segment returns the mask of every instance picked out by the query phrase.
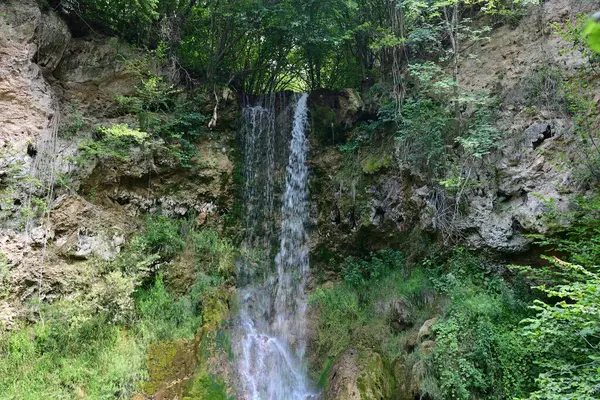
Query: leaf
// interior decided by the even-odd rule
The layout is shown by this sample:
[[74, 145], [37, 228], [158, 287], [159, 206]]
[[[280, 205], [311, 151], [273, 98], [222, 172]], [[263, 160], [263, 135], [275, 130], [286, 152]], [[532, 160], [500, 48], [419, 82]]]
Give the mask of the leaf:
[[584, 28], [583, 33], [584, 38], [586, 38], [588, 46], [597, 53], [600, 53], [600, 24], [594, 19], [590, 18], [587, 22]]

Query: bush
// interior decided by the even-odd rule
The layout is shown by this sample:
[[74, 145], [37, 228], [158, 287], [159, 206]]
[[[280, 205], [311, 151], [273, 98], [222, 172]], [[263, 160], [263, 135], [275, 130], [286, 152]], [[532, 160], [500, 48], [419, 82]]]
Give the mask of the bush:
[[365, 290], [367, 285], [382, 278], [393, 270], [398, 270], [403, 268], [403, 257], [401, 253], [391, 250], [387, 250], [371, 254], [367, 259], [357, 259], [353, 257], [348, 257], [342, 265], [341, 269], [344, 280], [351, 286], [360, 292]]
[[108, 321], [104, 315], [91, 313], [72, 302], [68, 302], [45, 307], [41, 309], [42, 322], [23, 328], [19, 331], [0, 336], [0, 398], [17, 398], [27, 400], [33, 400], [43, 398], [69, 398], [84, 397], [100, 399], [127, 399], [136, 391], [136, 384], [144, 375], [144, 353], [136, 340]]
[[534, 361], [542, 370], [535, 381], [538, 389], [525, 398], [529, 400], [561, 400], [566, 399], [589, 400], [598, 398], [600, 383], [600, 358], [598, 351], [600, 340], [600, 276], [580, 266], [555, 259], [553, 262], [555, 266], [572, 272], [574, 276], [585, 276], [584, 280], [556, 286], [551, 288], [538, 287], [549, 299], [545, 301], [536, 301], [532, 307], [537, 313], [534, 317], [524, 320], [523, 337], [535, 355]]
[[436, 348], [431, 358], [427, 360], [428, 366], [436, 380], [442, 398], [468, 399], [473, 398], [498, 399], [514, 398], [526, 393], [531, 384], [532, 376], [526, 362], [530, 355], [524, 342], [518, 333], [517, 326], [520, 320], [528, 314], [524, 294], [510, 287], [497, 276], [487, 275], [482, 267], [483, 260], [464, 249], [458, 248], [447, 262], [445, 268], [440, 277], [434, 280], [435, 286], [450, 299], [443, 313], [443, 319], [434, 326], [436, 338]]
[[129, 161], [130, 157], [129, 151], [132, 146], [140, 146], [146, 143], [149, 135], [145, 132], [130, 128], [127, 124], [116, 124], [109, 127], [99, 127], [97, 133], [96, 139], [90, 138], [79, 143], [79, 148], [85, 158], [112, 158], [124, 162]]
[[227, 238], [221, 238], [217, 232], [213, 230], [201, 230], [192, 234], [191, 239], [193, 245], [201, 267], [201, 270], [208, 274], [215, 274], [227, 279], [233, 275], [235, 267], [235, 260], [237, 253], [235, 246]]
[[524, 79], [524, 92], [527, 105], [540, 107], [548, 110], [566, 113], [567, 109], [567, 100], [565, 96], [564, 85], [564, 79], [563, 72], [558, 68], [551, 65], [545, 65], [530, 72], [528, 76]]
[[133, 247], [140, 252], [158, 253], [163, 260], [171, 259], [184, 250], [185, 242], [181, 233], [181, 224], [176, 220], [164, 215], [148, 216], [146, 219], [145, 229], [143, 233], [134, 240]]
[[[598, 204], [598, 194], [586, 198], [578, 198], [579, 209], [566, 215], [554, 212], [550, 217], [554, 231], [547, 237], [538, 237], [539, 243], [555, 254], [563, 254], [570, 262], [566, 262], [554, 257], [545, 257], [547, 265], [540, 267], [514, 267], [528, 277], [540, 295], [530, 307], [537, 314], [524, 320], [521, 333], [533, 356], [532, 360], [539, 372], [535, 380], [535, 390], [521, 398], [531, 400], [585, 399], [597, 399], [600, 386], [599, 372], [600, 358], [597, 351], [600, 346], [600, 280], [598, 262], [600, 251]], [[570, 226], [563, 223], [565, 217], [572, 222]]]
[[221, 283], [219, 279], [203, 275], [199, 275], [196, 282], [189, 293], [177, 299], [167, 291], [161, 276], [158, 276], [153, 285], [149, 288], [139, 290], [135, 296], [138, 322], [135, 327], [135, 331], [143, 337], [151, 338], [151, 342], [169, 340], [175, 338], [192, 338], [196, 333], [202, 322], [201, 301], [207, 289], [217, 286]]
[[[157, 259], [169, 260], [183, 250], [182, 223], [168, 218], [148, 216], [145, 230], [126, 247], [115, 261], [90, 260], [90, 265], [97, 275], [86, 290], [55, 301], [51, 304], [32, 304], [34, 312], [29, 316], [33, 323], [23, 326], [17, 331], [0, 333], [0, 398], [34, 400], [45, 398], [129, 399], [138, 389], [138, 384], [146, 379], [147, 369], [145, 362], [150, 344], [182, 338], [190, 340], [196, 335], [204, 320], [214, 320], [214, 298], [224, 295], [223, 280], [218, 274], [218, 268], [211, 269], [212, 276], [192, 271], [195, 282], [184, 296], [176, 296], [168, 291], [163, 282], [162, 274], [155, 274], [153, 267]], [[232, 259], [233, 245], [210, 232], [201, 233], [191, 231], [190, 236], [209, 238], [199, 243], [199, 249], [215, 255], [214, 265], [219, 265], [218, 255], [226, 255], [225, 259]]]
[[[369, 271], [386, 271], [385, 279], [370, 280], [367, 284], [358, 287], [347, 281], [341, 282], [329, 289], [318, 289], [310, 298], [310, 305], [318, 314], [317, 336], [315, 345], [316, 363], [315, 368], [324, 374], [347, 348], [369, 349], [381, 352], [387, 362], [392, 363], [399, 358], [403, 350], [402, 333], [396, 333], [391, 330], [385, 305], [400, 301], [404, 302], [410, 309], [412, 318], [416, 321], [422, 321], [431, 314], [432, 304], [424, 299], [430, 288], [430, 281], [422, 269], [413, 270], [409, 277], [402, 266], [402, 256], [397, 251], [387, 250], [370, 256], [366, 259], [352, 259], [345, 262], [348, 268]], [[322, 378], [321, 383], [326, 381]]]

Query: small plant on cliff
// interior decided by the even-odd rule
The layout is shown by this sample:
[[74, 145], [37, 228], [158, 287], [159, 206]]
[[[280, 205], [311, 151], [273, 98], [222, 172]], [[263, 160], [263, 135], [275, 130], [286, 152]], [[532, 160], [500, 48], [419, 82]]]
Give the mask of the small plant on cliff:
[[162, 259], [168, 260], [173, 258], [183, 250], [186, 245], [181, 233], [181, 226], [178, 221], [167, 216], [160, 215], [158, 216], [148, 216], [146, 220], [145, 231], [135, 239], [134, 246], [138, 251], [145, 252], [155, 253], [159, 254]]
[[148, 139], [148, 134], [139, 130], [130, 128], [127, 124], [116, 124], [109, 127], [99, 127], [95, 137], [84, 140], [78, 144], [84, 158], [103, 158], [114, 159], [125, 162], [129, 160], [130, 156], [129, 152], [131, 147], [144, 145]]
[[401, 270], [404, 264], [402, 254], [396, 251], [389, 250], [371, 254], [368, 258], [363, 259], [359, 259], [352, 257], [348, 257], [343, 264], [341, 268], [344, 279], [348, 284], [356, 289], [361, 293], [365, 291], [368, 284], [371, 284], [381, 279], [392, 271], [397, 270]]
[[[9, 281], [10, 267], [9, 263], [4, 254], [0, 253], [0, 301], [9, 295]], [[2, 328], [0, 325], [0, 329]]]

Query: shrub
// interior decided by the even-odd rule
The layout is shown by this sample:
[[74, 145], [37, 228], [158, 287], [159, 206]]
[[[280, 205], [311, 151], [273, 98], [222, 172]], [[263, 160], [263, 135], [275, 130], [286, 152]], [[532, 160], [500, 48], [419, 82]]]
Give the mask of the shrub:
[[236, 249], [229, 239], [225, 238], [221, 238], [217, 232], [213, 230], [202, 230], [193, 233], [191, 238], [198, 260], [201, 265], [201, 270], [208, 274], [216, 274], [224, 278], [228, 278], [233, 275], [235, 267], [235, 259], [237, 255]]
[[540, 107], [553, 111], [562, 112], [567, 112], [567, 103], [564, 90], [564, 79], [563, 72], [558, 68], [551, 65], [544, 65], [542, 67], [532, 70], [524, 80], [524, 89], [526, 105]]
[[437, 288], [448, 296], [449, 302], [444, 311], [443, 319], [434, 326], [436, 338], [436, 348], [431, 358], [427, 360], [428, 366], [436, 380], [442, 398], [453, 398], [466, 399], [473, 398], [500, 399], [513, 398], [525, 394], [531, 383], [532, 375], [525, 364], [530, 355], [525, 344], [517, 331], [518, 322], [527, 315], [527, 311], [524, 295], [510, 287], [497, 276], [487, 275], [482, 267], [482, 259], [465, 250], [458, 248], [446, 263], [445, 271], [434, 282]]
[[536, 301], [532, 307], [537, 313], [534, 317], [525, 319], [522, 331], [523, 338], [528, 341], [529, 346], [535, 355], [534, 361], [542, 370], [536, 380], [537, 390], [525, 397], [529, 400], [559, 400], [568, 399], [589, 400], [598, 398], [600, 386], [600, 357], [598, 353], [600, 340], [600, 276], [578, 265], [567, 263], [555, 258], [552, 263], [557, 267], [564, 269], [575, 277], [583, 275], [585, 279], [573, 282], [552, 287], [538, 286], [537, 288], [549, 298], [544, 301]]
[[148, 216], [146, 219], [145, 229], [143, 233], [134, 240], [133, 247], [140, 252], [158, 253], [162, 259], [172, 259], [184, 249], [185, 243], [181, 233], [181, 226], [179, 222], [167, 216], [161, 215], [156, 216]]
[[[539, 372], [535, 380], [535, 390], [521, 398], [530, 400], [587, 399], [597, 398], [600, 385], [598, 370], [600, 363], [598, 352], [600, 344], [600, 282], [598, 260], [600, 249], [598, 206], [598, 193], [589, 197], [577, 199], [578, 210], [569, 212], [566, 216], [560, 213], [552, 213], [549, 217], [553, 231], [548, 237], [537, 236], [538, 244], [557, 254], [563, 254], [570, 262], [566, 262], [554, 257], [544, 257], [548, 264], [540, 267], [514, 267], [528, 277], [540, 295], [530, 307], [536, 314], [522, 322], [521, 334], [533, 355], [532, 360]], [[570, 225], [563, 223], [565, 219], [571, 221]]]
[[195, 284], [189, 294], [176, 298], [168, 292], [159, 274], [152, 286], [146, 289], [141, 289], [135, 294], [138, 323], [134, 328], [137, 333], [143, 337], [151, 338], [150, 342], [169, 340], [175, 338], [192, 338], [202, 323], [202, 316], [200, 305], [204, 293], [208, 288], [221, 284], [218, 279], [208, 277], [204, 275], [199, 275]]
[[341, 269], [344, 280], [351, 286], [361, 292], [366, 289], [366, 285], [382, 278], [394, 269], [399, 271], [403, 266], [403, 257], [401, 253], [391, 250], [386, 250], [376, 253], [372, 253], [367, 259], [357, 259], [353, 257], [348, 257], [342, 265]]
[[148, 138], [148, 133], [129, 128], [127, 124], [116, 124], [109, 127], [99, 127], [96, 141], [92, 138], [84, 140], [79, 143], [79, 148], [85, 158], [110, 158], [125, 162], [129, 160], [130, 156], [129, 152], [131, 147], [144, 145]]
[[41, 322], [23, 328], [19, 331], [0, 336], [0, 398], [38, 399], [43, 398], [74, 398], [83, 396], [100, 399], [128, 399], [136, 391], [136, 382], [143, 377], [144, 354], [136, 340], [120, 330], [118, 326], [111, 324], [103, 314], [96, 314], [72, 301], [41, 307]]

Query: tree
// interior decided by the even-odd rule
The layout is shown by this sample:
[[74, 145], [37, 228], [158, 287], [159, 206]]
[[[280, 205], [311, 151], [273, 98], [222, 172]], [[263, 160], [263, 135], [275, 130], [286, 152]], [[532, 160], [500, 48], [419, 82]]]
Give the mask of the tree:
[[588, 400], [597, 399], [600, 392], [600, 276], [584, 267], [566, 262], [554, 257], [552, 261], [552, 265], [572, 275], [584, 276], [584, 279], [552, 287], [538, 286], [539, 290], [549, 298], [545, 301], [537, 300], [532, 308], [538, 312], [535, 317], [524, 320], [523, 335], [528, 339], [536, 354], [535, 362], [542, 370], [537, 379], [538, 390], [530, 394], [527, 400]]

